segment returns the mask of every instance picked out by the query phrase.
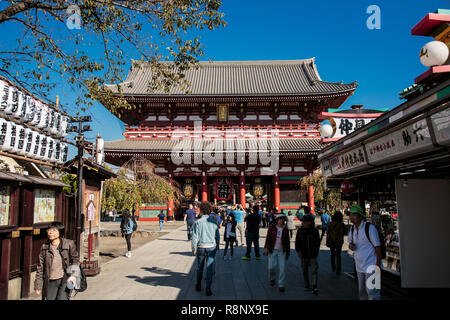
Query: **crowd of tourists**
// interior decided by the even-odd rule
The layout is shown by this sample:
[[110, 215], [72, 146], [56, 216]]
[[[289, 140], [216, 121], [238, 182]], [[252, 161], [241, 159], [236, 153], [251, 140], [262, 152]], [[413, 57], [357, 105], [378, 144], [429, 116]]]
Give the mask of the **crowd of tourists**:
[[[380, 299], [380, 290], [370, 288], [365, 284], [370, 275], [369, 266], [381, 266], [382, 240], [375, 226], [365, 221], [365, 212], [359, 205], [353, 204], [348, 214], [353, 225], [349, 230], [343, 221], [343, 214], [339, 211], [334, 212], [332, 216], [325, 210], [319, 211], [321, 223], [320, 227], [321, 235], [315, 224], [315, 215], [311, 213], [310, 206], [301, 206], [294, 215], [292, 211], [278, 213], [274, 210], [270, 211], [257, 205], [245, 209], [239, 204], [225, 208], [215, 208], [210, 202], [201, 202], [198, 213], [191, 204], [185, 215], [185, 222], [187, 226], [188, 238], [192, 246], [192, 253], [196, 255], [197, 261], [197, 275], [196, 290], [202, 291], [201, 282], [204, 268], [206, 263], [206, 285], [205, 292], [207, 296], [212, 295], [211, 285], [213, 279], [216, 256], [220, 245], [220, 228], [224, 228], [223, 235], [223, 241], [225, 245], [223, 252], [223, 261], [232, 260], [235, 246], [244, 246], [244, 238], [246, 247], [245, 255], [240, 259], [247, 260], [252, 260], [252, 247], [255, 260], [260, 260], [261, 256], [259, 244], [259, 228], [268, 228], [263, 253], [268, 259], [269, 284], [274, 287], [278, 281], [278, 290], [284, 293], [286, 284], [286, 264], [291, 252], [291, 239], [295, 238], [295, 251], [300, 259], [305, 291], [318, 295], [318, 258], [322, 240], [326, 235], [326, 246], [330, 248], [330, 261], [332, 272], [339, 276], [341, 272], [341, 254], [344, 241], [344, 236], [348, 233], [349, 248], [354, 251], [354, 258], [360, 299]], [[302, 225], [297, 229], [295, 222], [296, 216]]]
[[[279, 292], [284, 292], [286, 285], [286, 265], [291, 253], [291, 240], [295, 240], [294, 249], [300, 260], [305, 290], [318, 295], [318, 273], [319, 267], [318, 258], [322, 240], [326, 235], [326, 245], [330, 250], [331, 269], [338, 277], [341, 272], [341, 254], [344, 243], [344, 235], [348, 236], [349, 249], [354, 251], [354, 259], [360, 299], [380, 300], [380, 289], [366, 285], [371, 274], [369, 270], [374, 266], [381, 267], [381, 262], [384, 252], [384, 240], [376, 225], [366, 221], [366, 214], [364, 209], [358, 205], [352, 205], [348, 213], [352, 225], [349, 229], [343, 222], [343, 214], [338, 210], [331, 215], [325, 211], [318, 210], [321, 222], [320, 229], [315, 226], [316, 217], [307, 206], [300, 207], [294, 215], [292, 211], [285, 212], [268, 211], [257, 204], [244, 209], [240, 204], [225, 208], [218, 208], [208, 202], [202, 202], [198, 207], [191, 204], [184, 214], [184, 222], [187, 227], [187, 238], [191, 243], [191, 249], [197, 260], [196, 290], [202, 291], [203, 272], [206, 265], [206, 296], [212, 295], [212, 285], [216, 258], [221, 242], [220, 231], [222, 227], [224, 248], [222, 257], [224, 261], [233, 259], [236, 246], [246, 246], [245, 254], [240, 259], [251, 260], [253, 255], [256, 260], [261, 260], [261, 250], [259, 246], [259, 238], [260, 228], [268, 228], [262, 254], [268, 257], [268, 281], [273, 288], [278, 283]], [[64, 227], [61, 223], [55, 222], [50, 225], [47, 231], [48, 241], [42, 245], [38, 263], [35, 284], [36, 293], [48, 300], [68, 300], [73, 290], [80, 291], [81, 271], [79, 267], [79, 258], [74, 241], [62, 238]], [[134, 216], [125, 209], [120, 227], [127, 244], [126, 256], [131, 258], [131, 237], [137, 226]], [[159, 217], [161, 230], [165, 216], [162, 211]], [[302, 222], [298, 229], [295, 224], [295, 217]]]

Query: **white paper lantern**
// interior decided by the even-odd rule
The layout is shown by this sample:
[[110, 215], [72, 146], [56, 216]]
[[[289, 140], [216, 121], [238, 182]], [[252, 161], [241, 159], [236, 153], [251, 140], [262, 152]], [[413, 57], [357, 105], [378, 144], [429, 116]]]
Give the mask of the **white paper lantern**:
[[68, 153], [68, 144], [66, 143], [61, 143], [61, 154], [60, 159], [61, 163], [65, 163], [67, 161]]
[[35, 131], [33, 131], [33, 141], [32, 148], [29, 156], [35, 159], [39, 159], [40, 150], [41, 146], [41, 134]]
[[449, 56], [449, 50], [446, 44], [440, 41], [431, 41], [422, 47], [420, 54], [420, 60], [422, 64], [428, 67], [437, 66], [444, 64], [447, 60]]
[[61, 142], [58, 140], [56, 140], [54, 155], [56, 163], [61, 164]]
[[30, 103], [34, 103], [35, 112], [33, 118], [30, 123], [32, 125], [38, 127], [36, 126], [40, 123], [42, 111], [42, 107], [41, 103], [33, 98], [31, 98], [32, 102]]
[[333, 129], [331, 125], [329, 124], [322, 124], [319, 130], [322, 138], [330, 138], [333, 134]]
[[16, 153], [17, 151], [18, 140], [17, 137], [18, 129], [16, 124], [11, 122], [10, 121], [11, 125], [10, 136], [11, 136], [9, 148], [10, 148], [9, 152]]
[[51, 133], [55, 122], [55, 111], [49, 107], [49, 114], [48, 121], [47, 125], [43, 128], [43, 130], [49, 133]]
[[24, 115], [25, 117], [26, 107], [26, 95], [22, 92], [18, 90], [17, 93], [18, 99], [17, 108], [13, 113], [13, 117], [17, 119], [23, 119]]
[[54, 139], [50, 137], [49, 136], [48, 140], [47, 157], [48, 161], [53, 162], [57, 161], [54, 159], [55, 143], [55, 139]]
[[8, 120], [1, 118], [0, 119], [0, 147], [1, 151], [3, 151], [7, 152], [11, 150], [10, 146], [11, 134], [10, 135], [11, 129], [11, 124]]
[[65, 137], [69, 134], [68, 133], [70, 123], [70, 121], [69, 117], [65, 116], [62, 117], [60, 132], [59, 136], [61, 137]]
[[9, 88], [7, 102], [6, 109], [5, 107], [4, 113], [7, 115], [11, 115], [14, 113], [18, 106], [18, 93], [16, 88], [12, 86], [7, 87]]
[[50, 110], [48, 106], [44, 104], [41, 103], [41, 108], [42, 110], [40, 122], [37, 125], [38, 128], [43, 129], [47, 127], [49, 122], [50, 112]]
[[18, 125], [17, 128], [17, 140], [18, 138], [17, 147], [17, 152], [15, 153], [23, 155], [25, 154], [24, 149], [25, 151], [26, 141], [26, 129], [24, 126], [20, 125]]
[[37, 159], [44, 160], [48, 159], [47, 158], [48, 139], [48, 138], [46, 135], [42, 134], [40, 134], [40, 143], [39, 154], [37, 155]]
[[27, 95], [26, 98], [26, 110], [25, 114], [23, 118], [23, 121], [27, 123], [31, 123], [35, 116], [36, 109], [35, 106], [35, 102], [33, 98], [31, 96]]
[[0, 113], [5, 113], [5, 111], [8, 107], [9, 91], [9, 85], [6, 81], [0, 80]]
[[61, 125], [62, 116], [59, 112], [55, 112], [55, 123], [54, 128], [53, 128], [51, 133], [59, 137], [60, 137]]
[[28, 128], [26, 129], [25, 130], [25, 136], [26, 134], [25, 141], [25, 145], [24, 152], [23, 154], [29, 157], [32, 152], [32, 150], [34, 142], [34, 131]]

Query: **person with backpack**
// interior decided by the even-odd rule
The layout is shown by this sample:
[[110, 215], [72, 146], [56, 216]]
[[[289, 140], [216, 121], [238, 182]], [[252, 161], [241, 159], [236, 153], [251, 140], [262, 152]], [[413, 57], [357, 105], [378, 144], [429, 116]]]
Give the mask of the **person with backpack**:
[[341, 269], [341, 256], [342, 246], [344, 242], [344, 236], [346, 233], [346, 227], [343, 221], [343, 216], [340, 211], [336, 211], [333, 215], [331, 219], [332, 221], [328, 224], [326, 240], [326, 246], [330, 248], [331, 257], [331, 261], [332, 271], [335, 272], [339, 277]]
[[251, 249], [253, 243], [255, 256], [256, 260], [260, 260], [259, 239], [259, 234], [260, 216], [258, 212], [258, 207], [254, 205], [253, 211], [245, 217], [246, 227], [245, 231], [247, 248], [246, 255], [242, 257], [242, 260], [251, 260]]
[[132, 233], [137, 229], [137, 225], [130, 213], [127, 209], [123, 211], [123, 218], [120, 226], [123, 238], [124, 237], [125, 237], [127, 245], [127, 251], [125, 255], [128, 258], [132, 257], [131, 256], [131, 241]]
[[327, 230], [328, 224], [329, 224], [331, 220], [331, 216], [329, 215], [327, 211], [321, 211], [321, 227], [322, 231], [320, 240], [322, 241], [323, 238]]
[[165, 218], [166, 217], [163, 210], [161, 210], [159, 215], [158, 216], [160, 228], [160, 232], [161, 231], [163, 230], [163, 226]]
[[358, 280], [358, 289], [360, 300], [380, 300], [380, 289], [369, 289], [366, 284], [367, 279], [373, 274], [367, 272], [370, 267], [375, 265], [381, 268], [381, 261], [383, 253], [384, 240], [375, 226], [365, 221], [366, 215], [364, 209], [360, 206], [356, 204], [351, 206], [350, 213], [350, 220], [353, 224], [349, 231], [348, 235], [349, 249], [354, 251], [354, 259]]
[[41, 247], [38, 262], [35, 282], [34, 287], [37, 294], [42, 296], [42, 300], [70, 300], [71, 291], [67, 286], [75, 287], [77, 280], [75, 274], [75, 269], [79, 270], [79, 255], [77, 251], [76, 246], [73, 240], [66, 239], [61, 237], [64, 232], [64, 225], [59, 222], [52, 222], [47, 230], [47, 241]]

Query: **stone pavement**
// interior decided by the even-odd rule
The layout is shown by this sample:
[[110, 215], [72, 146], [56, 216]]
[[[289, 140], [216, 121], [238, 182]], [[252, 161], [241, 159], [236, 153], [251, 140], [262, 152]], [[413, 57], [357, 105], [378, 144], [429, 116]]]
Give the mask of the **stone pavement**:
[[[221, 242], [216, 261], [216, 272], [212, 286], [213, 296], [205, 297], [203, 284], [203, 293], [195, 290], [196, 261], [191, 252], [190, 241], [187, 241], [186, 229], [184, 225], [167, 234], [132, 251], [132, 258], [120, 257], [116, 258], [101, 266], [101, 273], [94, 277], [88, 277], [88, 289], [73, 298], [75, 300], [148, 300], [250, 300], [255, 299], [268, 300], [307, 299], [315, 300], [320, 299], [357, 299], [356, 286], [354, 280], [343, 273], [353, 271], [352, 261], [347, 255], [345, 250], [342, 254], [342, 273], [340, 277], [331, 272], [328, 247], [322, 245], [319, 260], [319, 292], [317, 296], [303, 290], [303, 281], [299, 258], [293, 249], [286, 267], [286, 289], [285, 293], [280, 293], [277, 287], [271, 287], [268, 278], [268, 258], [262, 254], [267, 229], [261, 229], [260, 234], [261, 260], [255, 260], [252, 249], [252, 261], [240, 260], [245, 253], [245, 247], [235, 248], [233, 261], [223, 261], [223, 237], [224, 227], [221, 228]], [[290, 248], [294, 248], [295, 233]]]

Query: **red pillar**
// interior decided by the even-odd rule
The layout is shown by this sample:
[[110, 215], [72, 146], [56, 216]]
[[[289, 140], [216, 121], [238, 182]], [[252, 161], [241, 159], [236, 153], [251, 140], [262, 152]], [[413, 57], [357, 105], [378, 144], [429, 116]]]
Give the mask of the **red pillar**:
[[279, 182], [279, 178], [277, 173], [274, 177], [274, 202], [275, 208], [277, 212], [280, 212], [280, 195]]
[[168, 202], [167, 220], [167, 221], [171, 221], [174, 220], [173, 217], [173, 213], [174, 203], [173, 199], [169, 199]]
[[246, 207], [246, 198], [245, 181], [245, 177], [243, 172], [241, 172], [240, 179], [239, 188], [240, 186], [240, 203], [245, 210]]
[[308, 192], [308, 205], [311, 209], [311, 213], [315, 213], [314, 196], [314, 187], [313, 185], [309, 185]]
[[202, 188], [202, 202], [207, 201], [208, 201], [207, 188], [207, 178], [205, 172], [203, 172], [202, 175], [201, 184], [202, 182], [201, 190]]

